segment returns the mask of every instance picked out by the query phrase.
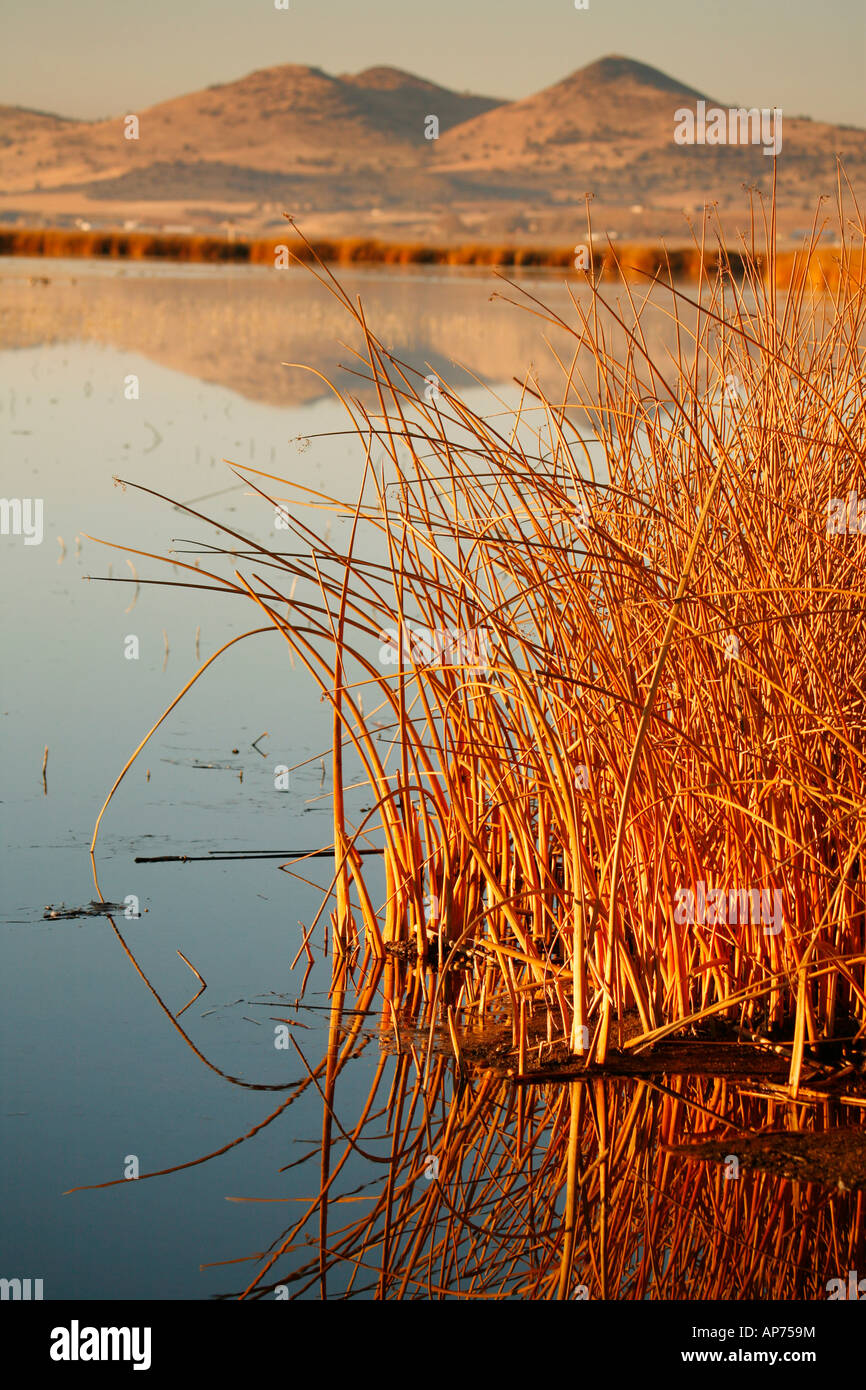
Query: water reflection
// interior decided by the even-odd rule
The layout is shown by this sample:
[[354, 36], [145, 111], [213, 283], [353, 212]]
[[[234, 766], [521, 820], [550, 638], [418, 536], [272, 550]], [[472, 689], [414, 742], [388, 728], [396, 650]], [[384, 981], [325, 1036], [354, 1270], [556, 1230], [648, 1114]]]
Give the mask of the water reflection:
[[[815, 1072], [795, 1105], [784, 1096], [787, 1065], [765, 1050], [737, 1060], [738, 1075], [725, 1075], [724, 1045], [683, 1038], [640, 1058], [615, 1050], [605, 1070], [569, 1071], [563, 1039], [549, 1038], [549, 1015], [527, 1016], [524, 1034], [502, 1000], [486, 998], [484, 1027], [478, 1023], [485, 967], [463, 965], [451, 975], [396, 959], [374, 962], [349, 955], [334, 960], [329, 1005], [285, 996], [249, 1001], [293, 1064], [292, 1094], [264, 1114], [249, 1135], [227, 1138], [227, 1148], [276, 1123], [305, 1091], [317, 1097], [322, 1129], [294, 1139], [305, 1150], [280, 1168], [293, 1193], [236, 1199], [290, 1204], [291, 1213], [264, 1252], [245, 1256], [243, 1280], [222, 1295], [233, 1298], [374, 1298], [818, 1300], [863, 1259], [866, 1133], [856, 1125], [866, 1103], [862, 1068]], [[315, 1029], [326, 1006], [327, 1041], [318, 1053]]]
[[[348, 316], [337, 298], [327, 293], [305, 266], [279, 271], [253, 267], [126, 267], [69, 261], [54, 262], [38, 287], [31, 284], [33, 265], [25, 260], [0, 260], [5, 346], [17, 348], [72, 341], [108, 346], [270, 405], [297, 406], [331, 394], [318, 372], [331, 379], [339, 389], [366, 398], [373, 394], [355, 354], [364, 346], [358, 331], [347, 334]], [[591, 302], [586, 288], [550, 273], [521, 273], [513, 285], [489, 271], [417, 267], [395, 270], [340, 271], [340, 281], [350, 299], [362, 296], [365, 312], [379, 339], [423, 378], [432, 373], [464, 392], [474, 380], [498, 384], [534, 372], [543, 386], [561, 385], [561, 373], [553, 354], [571, 362], [580, 341], [540, 309], [533, 296], [572, 326], [578, 321], [570, 295], [585, 307]], [[675, 349], [670, 291], [657, 290], [649, 297], [643, 324], [650, 350]], [[579, 350], [577, 370], [592, 362], [587, 350]], [[623, 342], [614, 328], [610, 340], [612, 352]], [[641, 299], [647, 291], [632, 287], [631, 294]]]

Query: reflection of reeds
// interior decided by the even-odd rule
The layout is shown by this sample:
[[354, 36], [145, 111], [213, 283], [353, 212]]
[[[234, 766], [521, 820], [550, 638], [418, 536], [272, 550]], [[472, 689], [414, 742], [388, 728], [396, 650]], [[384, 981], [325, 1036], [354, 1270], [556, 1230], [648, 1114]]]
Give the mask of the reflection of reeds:
[[[725, 1134], [735, 1158], [738, 1132], [766, 1122], [767, 1105], [741, 1100], [722, 1083], [671, 1080], [664, 1092], [647, 1082], [629, 1087], [603, 1080], [530, 1095], [519, 1113], [512, 1085], [483, 1076], [457, 1090], [440, 1059], [421, 1092], [411, 1056], [404, 1055], [377, 1078], [364, 1110], [387, 1108], [392, 1153], [379, 1155], [362, 1125], [352, 1130], [330, 1161], [337, 1171], [348, 1158], [347, 1175], [364, 1171], [367, 1181], [358, 1195], [347, 1177], [340, 1189], [324, 1190], [334, 1228], [313, 1256], [306, 1254], [318, 1197], [258, 1262], [261, 1272], [235, 1295], [264, 1298], [281, 1286], [292, 1295], [374, 1293], [378, 1298], [661, 1299], [821, 1299], [829, 1282], [863, 1258], [863, 1195], [836, 1192], [782, 1178], [689, 1160], [666, 1151], [684, 1135]], [[353, 1150], [376, 1154], [383, 1169], [352, 1163]]]
[[[340, 966], [329, 1028], [333, 1044], [322, 1086], [327, 1132], [318, 1190], [264, 1255], [249, 1257], [257, 1269], [234, 1297], [372, 1294], [380, 1298], [821, 1299], [829, 1282], [863, 1258], [864, 1194], [765, 1174], [750, 1167], [741, 1138], [769, 1125], [818, 1135], [839, 1116], [832, 1103], [790, 1110], [765, 1099], [745, 1097], [728, 1081], [666, 1077], [664, 1084], [642, 1079], [627, 1084], [601, 1076], [560, 1087], [536, 1086], [523, 1093], [488, 1069], [456, 1074], [440, 1050], [424, 1066], [422, 1043], [398, 1043], [395, 1056], [381, 1056], [368, 1095], [340, 1103], [337, 1084], [357, 1035], [356, 1007], [368, 1008], [382, 967], [364, 973], [350, 1001]], [[422, 990], [415, 971], [400, 979], [388, 967], [383, 982], [382, 1038], [393, 1030], [395, 995], [421, 1028], [436, 1021], [434, 1007], [416, 1007]], [[725, 1162], [705, 1164], [673, 1149], [708, 1136], [722, 1141]]]
[[[746, 288], [724, 271], [701, 280], [701, 300], [670, 290], [679, 332], [675, 359], [654, 362], [644, 346], [641, 302], [627, 294], [628, 312], [596, 295], [569, 326], [527, 295], [529, 308], [591, 351], [591, 368], [567, 360], [557, 400], [525, 382], [518, 408], [485, 420], [440, 382], [434, 391], [388, 352], [322, 265], [316, 272], [365, 333], [363, 372], [377, 384], [379, 411], [340, 395], [367, 457], [355, 501], [348, 506], [247, 467], [242, 471], [269, 506], [323, 506], [348, 520], [351, 539], [341, 552], [294, 519], [309, 561], [255, 548], [248, 575], [195, 572], [224, 591], [247, 596], [313, 675], [333, 711], [334, 875], [327, 903], [338, 979], [326, 1078], [321, 1190], [245, 1292], [261, 1292], [281, 1258], [295, 1256], [292, 1280], [326, 1294], [330, 1270], [374, 1271], [378, 1296], [572, 1296], [576, 1284], [601, 1297], [816, 1297], [862, 1238], [862, 1197], [821, 1198], [784, 1178], [732, 1181], [664, 1151], [680, 1134], [750, 1130], [777, 1102], [750, 1103], [720, 1082], [614, 1083], [601, 1077], [544, 1094], [489, 1073], [451, 1085], [449, 1066], [435, 1048], [413, 1043], [380, 1069], [357, 1128], [333, 1127], [345, 960], [362, 944], [366, 961], [412, 947], [420, 964], [388, 978], [385, 1031], [406, 1008], [458, 1040], [470, 1020], [506, 1017], [519, 1064], [526, 1059], [528, 1017], [541, 1015], [549, 1039], [603, 1067], [617, 1050], [648, 1052], [664, 1036], [713, 1019], [786, 1039], [789, 1104], [805, 1082], [804, 1064], [822, 1041], [866, 1032], [866, 938], [862, 615], [866, 576], [862, 537], [826, 535], [827, 499], [866, 489], [866, 413], [862, 345], [866, 293], [843, 243], [837, 294], [817, 297], [804, 274], [777, 300], [778, 262], [772, 245], [745, 258]], [[784, 894], [784, 927], [677, 920], [676, 890], [700, 883], [773, 886]], [[489, 662], [453, 664], [409, 653], [397, 669], [381, 665], [379, 632], [405, 624], [491, 635]], [[359, 1154], [383, 1172], [368, 1215], [332, 1231], [335, 1172]], [[350, 824], [343, 767], [347, 748], [360, 760], [372, 809], [360, 826]], [[358, 848], [374, 827], [384, 842], [385, 903], [375, 905]], [[363, 1130], [389, 1067], [388, 1150], [373, 1158]], [[298, 1269], [297, 1250], [310, 1219], [319, 1222], [317, 1257]], [[809, 1102], [781, 1112], [794, 1127], [831, 1120]], [[602, 479], [578, 429], [590, 424], [607, 460]], [[617, 361], [607, 352], [609, 322], [625, 331], [630, 349]], [[363, 533], [377, 538], [379, 560], [363, 559]], [[424, 1156], [439, 1156], [438, 1179], [424, 1178]], [[438, 898], [437, 928], [431, 932], [424, 901]], [[373, 721], [392, 726], [387, 753]]]
[[[206, 234], [52, 228], [0, 228], [0, 255], [60, 257], [99, 257], [168, 260], [189, 263], [233, 263], [275, 266], [279, 247], [287, 247], [292, 259], [301, 262], [324, 261], [346, 266], [374, 264], [394, 265], [491, 266], [575, 270], [575, 247], [540, 247], [479, 242], [451, 246], [393, 242], [361, 237], [323, 238], [309, 243], [296, 236], [232, 239]], [[595, 246], [592, 274], [600, 279], [637, 279], [647, 274], [661, 278], [693, 280], [716, 273], [723, 264], [738, 278], [767, 266], [761, 257], [753, 265], [750, 257], [734, 249], [724, 252], [708, 247], [667, 248], [650, 242]], [[839, 283], [840, 247], [813, 244], [806, 250], [777, 253], [774, 260], [777, 285], [788, 286], [804, 275], [818, 288], [836, 289]], [[849, 253], [845, 259], [848, 274], [863, 279], [864, 260]]]

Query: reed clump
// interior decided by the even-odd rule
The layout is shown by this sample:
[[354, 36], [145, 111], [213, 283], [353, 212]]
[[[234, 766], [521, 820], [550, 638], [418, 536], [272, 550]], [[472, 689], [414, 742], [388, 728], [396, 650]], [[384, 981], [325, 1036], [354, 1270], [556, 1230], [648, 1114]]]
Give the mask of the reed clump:
[[[504, 1001], [516, 1028], [522, 1000], [550, 1011], [576, 1054], [602, 1065], [614, 1046], [643, 1050], [672, 1031], [710, 1017], [791, 1037], [790, 1087], [796, 1095], [803, 1058], [823, 1040], [866, 1029], [866, 901], [863, 884], [866, 658], [861, 637], [866, 568], [866, 420], [863, 332], [866, 292], [843, 245], [838, 293], [818, 296], [803, 276], [786, 296], [777, 296], [773, 245], [748, 254], [743, 284], [723, 266], [691, 297], [671, 286], [666, 308], [681, 326], [675, 359], [656, 363], [643, 344], [641, 299], [628, 292], [625, 308], [606, 302], [600, 286], [566, 323], [524, 291], [522, 301], [574, 346], [556, 400], [525, 380], [516, 407], [489, 420], [391, 356], [326, 268], [312, 269], [355, 321], [379, 409], [341, 395], [366, 459], [355, 505], [318, 496], [317, 504], [352, 519], [353, 548], [343, 555], [292, 521], [311, 553], [307, 562], [256, 549], [265, 568], [216, 580], [227, 591], [245, 594], [308, 669], [334, 710], [334, 945], [348, 951], [361, 938], [375, 955], [408, 940], [425, 960], [432, 932], [443, 967], [458, 947], [475, 953], [455, 969], [457, 1011]], [[360, 759], [373, 810], [360, 826], [348, 823], [342, 772], [346, 747]], [[293, 484], [247, 467], [240, 470], [268, 505], [292, 512]], [[388, 896], [377, 907], [365, 882], [361, 843], [382, 845]], [[613, 361], [605, 345], [611, 324], [625, 333], [629, 351]], [[315, 601], [293, 599], [286, 588], [300, 579], [314, 587]], [[377, 564], [359, 557], [362, 536], [379, 551]], [[395, 733], [386, 755], [377, 735], [384, 721]], [[626, 1043], [622, 1030], [629, 1015], [640, 1021]]]

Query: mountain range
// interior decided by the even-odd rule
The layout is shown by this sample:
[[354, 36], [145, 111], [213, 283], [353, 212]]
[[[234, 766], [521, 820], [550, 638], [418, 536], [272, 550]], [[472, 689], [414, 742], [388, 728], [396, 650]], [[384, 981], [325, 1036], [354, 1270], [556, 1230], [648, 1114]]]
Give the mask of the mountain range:
[[[705, 94], [643, 63], [615, 54], [592, 63], [532, 96], [516, 101], [454, 91], [390, 66], [336, 76], [312, 66], [279, 65], [105, 121], [81, 121], [18, 107], [0, 107], [0, 222], [183, 225], [195, 230], [227, 225], [248, 233], [282, 225], [286, 210], [312, 235], [360, 234], [432, 241], [501, 238], [538, 242], [579, 238], [587, 192], [594, 194], [594, 226], [626, 236], [685, 233], [684, 215], [696, 216], [709, 201], [742, 222], [749, 206], [745, 186], [770, 191], [775, 163], [780, 227], [806, 226], [818, 195], [836, 190], [838, 156], [857, 190], [866, 172], [866, 131], [784, 114], [783, 146], [778, 161], [766, 158], [760, 145], [677, 145], [673, 138], [676, 111], [702, 101], [725, 108], [749, 103]], [[132, 114], [137, 118], [137, 138], [125, 138]]]

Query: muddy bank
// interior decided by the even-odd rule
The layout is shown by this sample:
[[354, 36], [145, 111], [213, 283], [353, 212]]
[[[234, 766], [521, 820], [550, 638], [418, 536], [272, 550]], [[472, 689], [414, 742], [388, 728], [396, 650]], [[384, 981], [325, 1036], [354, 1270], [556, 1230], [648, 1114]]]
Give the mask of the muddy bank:
[[729, 1164], [732, 1156], [738, 1160], [739, 1169], [755, 1169], [785, 1178], [834, 1185], [842, 1191], [866, 1191], [866, 1133], [859, 1129], [836, 1128], [817, 1132], [768, 1131], [754, 1135], [729, 1137], [725, 1140], [704, 1140], [674, 1147], [666, 1147], [664, 1151], [680, 1157]]

